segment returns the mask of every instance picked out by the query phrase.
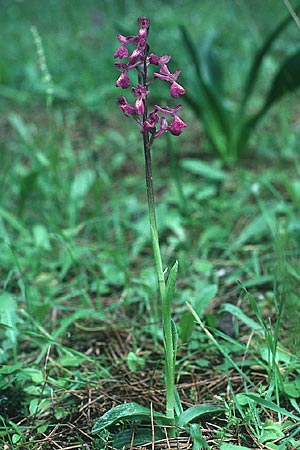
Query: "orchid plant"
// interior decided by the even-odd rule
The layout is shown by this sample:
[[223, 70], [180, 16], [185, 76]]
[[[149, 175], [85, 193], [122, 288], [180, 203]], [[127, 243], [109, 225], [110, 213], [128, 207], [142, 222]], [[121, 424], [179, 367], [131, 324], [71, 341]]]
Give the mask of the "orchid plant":
[[[212, 405], [198, 405], [183, 411], [175, 385], [175, 370], [177, 346], [177, 337], [176, 326], [171, 317], [171, 305], [174, 294], [178, 267], [177, 260], [169, 271], [164, 270], [162, 260], [156, 219], [151, 156], [151, 148], [154, 141], [165, 133], [169, 133], [175, 136], [179, 136], [187, 125], [178, 115], [182, 107], [180, 103], [174, 107], [155, 105], [150, 109], [149, 102], [150, 90], [155, 80], [161, 80], [170, 84], [170, 97], [176, 99], [185, 94], [185, 89], [178, 82], [181, 71], [177, 69], [173, 74], [167, 67], [171, 57], [167, 55], [159, 56], [149, 51], [148, 39], [150, 23], [149, 19], [141, 16], [138, 20], [139, 31], [137, 35], [125, 36], [118, 34], [117, 39], [120, 45], [114, 54], [115, 58], [122, 59], [115, 63], [115, 67], [121, 72], [115, 86], [124, 90], [131, 88], [133, 98], [130, 102], [124, 94], [118, 98], [116, 102], [122, 112], [128, 117], [132, 117], [138, 124], [142, 136], [145, 164], [145, 172], [150, 229], [161, 303], [165, 364], [166, 410], [163, 414], [135, 403], [120, 404], [106, 412], [94, 425], [93, 432], [99, 434], [117, 424], [128, 422], [139, 424], [138, 433], [135, 429], [135, 435], [140, 443], [149, 439], [147, 432], [151, 431], [150, 437], [152, 441], [157, 437], [161, 438], [161, 427], [166, 427], [169, 439], [177, 436], [177, 431], [181, 428], [188, 428], [194, 440], [194, 448], [202, 448], [202, 439], [199, 426], [190, 422], [204, 414], [220, 411], [220, 407]], [[123, 430], [117, 434], [114, 440], [113, 447], [120, 448], [132, 441], [130, 430]], [[159, 430], [154, 432], [148, 428], [142, 427], [145, 422], [157, 425]], [[130, 76], [133, 72], [137, 75], [137, 84], [131, 87], [132, 82]]]

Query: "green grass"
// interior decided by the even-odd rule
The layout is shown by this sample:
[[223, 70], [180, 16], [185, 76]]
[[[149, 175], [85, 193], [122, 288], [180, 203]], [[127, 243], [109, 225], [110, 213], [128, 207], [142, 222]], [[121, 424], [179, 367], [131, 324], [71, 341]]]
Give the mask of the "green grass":
[[[92, 425], [111, 406], [127, 401], [139, 401], [160, 411], [164, 410], [162, 336], [156, 304], [157, 292], [148, 225], [142, 148], [135, 125], [121, 116], [115, 105], [114, 36], [120, 29], [131, 30], [137, 16], [147, 14], [153, 20], [152, 46], [172, 55], [184, 72], [185, 57], [178, 26], [189, 23], [195, 39], [211, 26], [217, 29], [220, 55], [228, 62], [231, 82], [238, 87], [238, 69], [230, 65], [232, 47], [247, 61], [262, 32], [287, 13], [281, 2], [242, 2], [220, 1], [214, 9], [209, 1], [197, 2], [98, 2], [90, 0], [86, 2], [51, 1], [45, 10], [39, 2], [4, 1], [0, 21], [2, 32], [0, 74], [1, 113], [0, 192], [0, 445], [15, 449], [82, 448], [100, 449], [111, 442], [111, 435], [91, 436]], [[202, 131], [185, 104], [183, 110], [188, 127], [181, 137], [170, 142], [164, 137], [154, 146], [154, 177], [163, 260], [170, 265], [178, 258], [179, 272], [173, 314], [179, 326], [179, 350], [176, 382], [185, 408], [204, 402], [225, 405], [225, 414], [207, 417], [199, 422], [203, 437], [213, 449], [263, 448], [286, 449], [299, 447], [300, 356], [299, 351], [299, 256], [300, 204], [298, 149], [298, 92], [270, 112], [253, 137], [248, 154], [239, 165], [229, 170], [213, 157]], [[30, 26], [37, 26], [54, 86], [53, 105], [47, 109], [47, 97]], [[300, 32], [295, 28], [290, 29], [278, 49], [294, 46]]]

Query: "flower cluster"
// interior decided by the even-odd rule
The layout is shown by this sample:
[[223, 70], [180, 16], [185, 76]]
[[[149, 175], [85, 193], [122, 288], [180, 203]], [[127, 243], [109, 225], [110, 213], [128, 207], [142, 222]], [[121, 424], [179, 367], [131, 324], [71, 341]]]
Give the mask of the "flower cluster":
[[[131, 82], [128, 72], [134, 69], [138, 72], [138, 84], [134, 87], [131, 90], [135, 100], [134, 104], [129, 104], [125, 96], [121, 96], [117, 99], [117, 103], [121, 111], [127, 116], [133, 116], [141, 126], [141, 133], [150, 133], [153, 138], [157, 138], [167, 131], [176, 136], [181, 135], [182, 129], [187, 126], [183, 120], [181, 120], [177, 114], [181, 109], [181, 104], [173, 108], [155, 105], [153, 110], [149, 114], [147, 110], [147, 98], [150, 92], [148, 87], [156, 78], [170, 83], [170, 94], [172, 98], [177, 98], [181, 95], [185, 94], [185, 90], [177, 81], [181, 71], [177, 70], [173, 73], [170, 72], [167, 65], [171, 58], [170, 55], [158, 56], [153, 53], [149, 54], [149, 47], [147, 41], [150, 22], [146, 17], [140, 17], [138, 21], [139, 28], [138, 35], [125, 37], [119, 34], [116, 37], [120, 44], [120, 46], [114, 54], [115, 58], [124, 59], [128, 62], [116, 62], [115, 66], [119, 69], [121, 73], [116, 82], [116, 86], [125, 89], [130, 88]], [[158, 67], [149, 80], [148, 68], [151, 64]], [[132, 43], [134, 48], [131, 54], [129, 54], [128, 47]]]

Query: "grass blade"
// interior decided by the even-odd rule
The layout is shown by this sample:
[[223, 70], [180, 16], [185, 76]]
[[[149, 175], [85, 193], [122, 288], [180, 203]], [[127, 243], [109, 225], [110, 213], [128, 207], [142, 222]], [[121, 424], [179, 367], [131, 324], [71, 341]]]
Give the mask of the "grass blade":
[[297, 420], [298, 423], [300, 420], [299, 416], [297, 416], [284, 408], [281, 407], [269, 400], [264, 399], [257, 395], [248, 393], [244, 393], [244, 395], [248, 397], [257, 403], [264, 407], [274, 411], [284, 416], [286, 416], [296, 420]]

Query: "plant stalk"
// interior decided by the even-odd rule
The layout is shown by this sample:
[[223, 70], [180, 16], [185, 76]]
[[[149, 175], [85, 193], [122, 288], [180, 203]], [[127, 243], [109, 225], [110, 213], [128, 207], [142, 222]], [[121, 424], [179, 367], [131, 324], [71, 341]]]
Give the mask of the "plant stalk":
[[[166, 285], [163, 268], [159, 240], [156, 217], [156, 213], [154, 195], [152, 169], [151, 146], [154, 137], [148, 132], [143, 132], [143, 140], [145, 164], [145, 172], [149, 218], [152, 244], [153, 248], [154, 258], [157, 276], [162, 308], [162, 316], [164, 340], [165, 372], [166, 400], [166, 416], [169, 420], [169, 424], [171, 427], [168, 432], [169, 437], [175, 437], [176, 430], [172, 426], [174, 423], [175, 391], [175, 368], [174, 347], [172, 331], [171, 306], [166, 297]], [[147, 50], [145, 53], [143, 70], [139, 74], [139, 82], [145, 87], [147, 87]], [[143, 124], [147, 119], [148, 112], [147, 109], [147, 99], [143, 100], [144, 105]]]
[[[154, 196], [152, 172], [151, 149], [149, 133], [143, 133], [144, 152], [145, 160], [145, 168], [148, 206], [150, 226], [154, 257], [158, 281], [162, 308], [164, 339], [165, 365], [166, 400], [166, 415], [170, 420], [170, 425], [174, 425], [175, 387], [174, 348], [172, 331], [171, 308], [170, 302], [166, 300], [166, 286], [162, 263], [156, 217]], [[169, 437], [175, 434], [175, 429], [170, 428]]]

